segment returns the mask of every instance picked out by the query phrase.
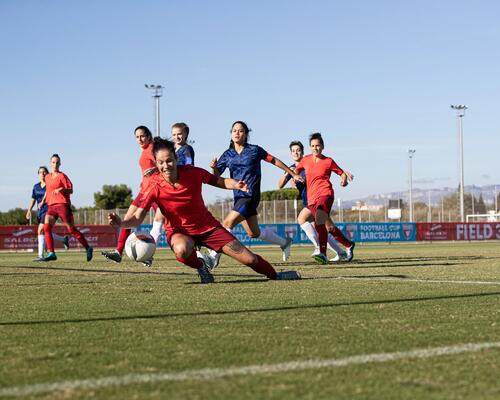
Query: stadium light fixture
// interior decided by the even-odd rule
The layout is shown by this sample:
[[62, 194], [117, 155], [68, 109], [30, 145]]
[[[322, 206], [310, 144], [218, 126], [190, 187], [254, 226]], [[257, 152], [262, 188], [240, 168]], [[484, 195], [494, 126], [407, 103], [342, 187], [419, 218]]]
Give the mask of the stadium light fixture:
[[413, 187], [412, 189], [413, 184], [412, 159], [416, 151], [415, 149], [409, 149], [408, 151], [409, 163], [408, 171], [409, 177], [409, 196], [408, 194], [409, 200], [409, 222], [413, 222], [414, 217], [413, 214], [413, 198], [412, 193]]
[[164, 87], [161, 85], [149, 84], [145, 84], [145, 88], [152, 91], [152, 96], [154, 100], [155, 106], [155, 135], [159, 137], [160, 135], [160, 97], [162, 97]]
[[465, 105], [457, 104], [459, 105], [450, 105], [451, 108], [456, 111], [457, 129], [458, 142], [459, 152], [459, 178], [460, 182], [459, 187], [460, 209], [460, 214], [461, 222], [465, 222], [464, 196], [464, 170], [463, 147], [463, 118], [468, 107]]

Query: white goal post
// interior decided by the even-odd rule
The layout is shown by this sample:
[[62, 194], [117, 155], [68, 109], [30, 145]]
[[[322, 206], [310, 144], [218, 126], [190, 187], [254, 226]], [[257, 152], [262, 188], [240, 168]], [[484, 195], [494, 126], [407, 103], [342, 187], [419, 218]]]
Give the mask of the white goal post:
[[468, 214], [466, 217], [466, 222], [496, 222], [500, 221], [500, 213], [492, 211], [486, 214]]

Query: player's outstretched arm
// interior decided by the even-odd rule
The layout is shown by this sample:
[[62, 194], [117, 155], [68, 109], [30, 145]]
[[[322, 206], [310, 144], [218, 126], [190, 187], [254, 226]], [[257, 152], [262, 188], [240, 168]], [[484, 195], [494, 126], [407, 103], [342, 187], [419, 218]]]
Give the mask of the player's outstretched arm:
[[304, 183], [304, 179], [299, 175], [297, 174], [286, 165], [280, 160], [274, 157], [272, 157], [272, 158], [269, 162], [274, 165], [281, 169], [290, 175], [295, 181], [299, 181]]
[[221, 188], [231, 190], [240, 190], [244, 192], [248, 192], [248, 187], [245, 181], [237, 181], [231, 178], [224, 178], [218, 177], [218, 178], [217, 182], [215, 186]]
[[137, 226], [141, 224], [147, 214], [146, 209], [138, 208], [133, 215], [127, 216], [122, 220], [117, 214], [113, 213], [108, 213], [108, 224], [117, 228], [132, 228]]

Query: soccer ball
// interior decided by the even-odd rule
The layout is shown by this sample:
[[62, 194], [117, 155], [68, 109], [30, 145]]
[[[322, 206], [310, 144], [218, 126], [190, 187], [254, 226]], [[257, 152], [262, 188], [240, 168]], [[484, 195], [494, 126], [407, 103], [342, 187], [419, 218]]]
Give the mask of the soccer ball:
[[135, 232], [130, 234], [126, 241], [125, 246], [125, 251], [128, 257], [133, 261], [142, 262], [146, 261], [151, 260], [156, 248], [156, 244], [154, 239], [149, 233], [139, 232]]

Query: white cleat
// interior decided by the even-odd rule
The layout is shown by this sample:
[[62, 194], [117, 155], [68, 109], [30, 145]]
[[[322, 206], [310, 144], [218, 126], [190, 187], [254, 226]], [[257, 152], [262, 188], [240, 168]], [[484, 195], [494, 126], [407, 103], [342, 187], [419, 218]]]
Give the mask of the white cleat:
[[335, 263], [337, 263], [342, 262], [347, 260], [347, 254], [345, 253], [337, 253], [335, 257], [332, 258], [328, 261]]
[[353, 241], [351, 247], [347, 248], [346, 249], [346, 260], [347, 262], [351, 262], [354, 256], [354, 252], [355, 244]]
[[203, 258], [199, 259], [201, 260], [203, 264], [201, 268], [197, 269], [200, 279], [202, 284], [205, 284], [214, 283], [214, 278], [209, 269]]

